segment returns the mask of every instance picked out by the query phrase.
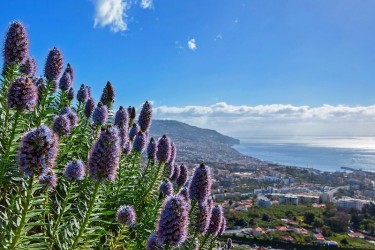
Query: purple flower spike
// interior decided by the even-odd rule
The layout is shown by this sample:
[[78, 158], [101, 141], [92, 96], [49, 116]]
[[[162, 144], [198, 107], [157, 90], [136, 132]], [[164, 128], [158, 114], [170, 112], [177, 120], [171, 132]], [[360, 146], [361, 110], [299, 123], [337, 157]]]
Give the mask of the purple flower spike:
[[63, 63], [64, 65], [62, 53], [59, 49], [58, 50], [55, 46], [53, 49], [49, 51], [46, 61], [45, 65], [44, 74], [47, 79], [53, 81], [57, 81], [63, 69]]
[[69, 101], [72, 101], [74, 98], [74, 89], [71, 87], [68, 91], [68, 95], [67, 96]]
[[181, 164], [179, 168], [180, 172], [180, 173], [176, 181], [176, 184], [179, 186], [184, 186], [186, 184], [188, 176], [188, 168], [183, 164]]
[[155, 138], [151, 138], [147, 148], [147, 151], [148, 159], [154, 162], [156, 157], [157, 145], [154, 139]]
[[28, 56], [22, 65], [21, 65], [20, 69], [21, 73], [22, 73], [27, 76], [31, 77], [35, 77], [36, 72], [37, 70], [37, 66], [35, 58]]
[[126, 225], [131, 226], [135, 224], [136, 219], [136, 215], [133, 207], [131, 206], [120, 206], [117, 211], [116, 216], [116, 221], [124, 225]]
[[18, 154], [18, 164], [20, 171], [24, 174], [28, 176], [34, 173], [38, 174], [42, 172], [42, 170], [52, 168], [54, 167], [55, 161], [57, 154], [57, 150], [58, 140], [56, 136], [47, 126], [43, 125], [26, 133], [22, 138]]
[[152, 109], [151, 104], [147, 101], [146, 101], [143, 106], [139, 116], [138, 123], [142, 132], [144, 132], [148, 131], [151, 125], [152, 117]]
[[176, 153], [176, 147], [173, 141], [171, 141], [171, 152], [170, 157], [168, 161], [169, 164], [173, 164], [175, 163], [176, 155], [177, 151]]
[[135, 138], [133, 146], [133, 151], [141, 153], [143, 152], [146, 146], [147, 140], [146, 135], [140, 131], [139, 131], [136, 137]]
[[45, 187], [45, 188], [52, 189], [56, 187], [57, 185], [57, 177], [55, 173], [50, 169], [45, 169], [41, 174], [39, 177], [39, 183]]
[[180, 175], [180, 167], [178, 165], [174, 164], [174, 170], [172, 175], [170, 179], [172, 180], [170, 181], [176, 181], [177, 179]]
[[171, 143], [169, 138], [165, 135], [164, 135], [158, 140], [157, 147], [157, 151], [156, 155], [159, 162], [168, 162], [169, 158], [170, 160], [171, 152]]
[[130, 140], [128, 138], [124, 145], [123, 149], [123, 153], [126, 155], [130, 154], [130, 153], [132, 150], [132, 144]]
[[71, 124], [70, 120], [67, 115], [60, 115], [55, 117], [54, 122], [52, 128], [54, 132], [60, 136], [67, 135], [71, 132]]
[[114, 125], [118, 126], [120, 128], [124, 128], [128, 129], [128, 125], [129, 121], [128, 114], [127, 110], [122, 107], [124, 106], [120, 106], [119, 110], [116, 113], [115, 118]]
[[24, 110], [30, 111], [34, 110], [37, 103], [38, 97], [38, 92], [37, 88], [31, 78], [21, 76], [14, 81], [9, 88], [8, 92], [7, 101], [9, 107], [15, 109], [19, 111], [26, 111]]
[[195, 169], [193, 176], [190, 182], [189, 191], [189, 195], [190, 199], [196, 201], [200, 203], [202, 203], [207, 199], [211, 192], [211, 186], [212, 184], [210, 168], [206, 166], [203, 162], [200, 166]]
[[139, 127], [135, 122], [129, 132], [129, 138], [132, 142], [133, 141], [135, 136], [140, 132], [140, 131]]
[[29, 53], [29, 40], [27, 32], [25, 27], [20, 21], [16, 21], [11, 23], [8, 29], [5, 40], [3, 52], [4, 59], [4, 63], [8, 65], [24, 62], [27, 57]]
[[93, 113], [93, 118], [92, 116], [93, 122], [97, 125], [102, 125], [107, 121], [108, 117], [108, 110], [106, 106], [101, 102], [99, 102]]
[[102, 95], [100, 101], [105, 105], [110, 108], [112, 105], [114, 101], [115, 95], [114, 89], [111, 83], [108, 81], [104, 89], [103, 90]]
[[206, 202], [198, 205], [198, 208], [195, 214], [194, 225], [196, 231], [202, 233], [202, 234], [206, 233], [207, 229], [208, 229], [211, 217], [211, 203]]
[[65, 68], [65, 72], [69, 74], [71, 78], [71, 82], [75, 81], [74, 80], [75, 73], [74, 70], [68, 62], [66, 69]]
[[223, 235], [226, 229], [226, 220], [224, 216], [222, 216], [222, 220], [220, 230], [219, 229], [218, 234], [219, 236]]
[[67, 179], [72, 180], [76, 180], [78, 181], [83, 180], [85, 173], [85, 167], [82, 161], [80, 160], [74, 160], [70, 162], [69, 162], [66, 167], [64, 173], [64, 175]]
[[90, 97], [87, 101], [84, 108], [84, 113], [87, 118], [90, 118], [95, 108], [95, 103], [94, 99]]
[[227, 248], [230, 249], [233, 247], [232, 239], [230, 238], [228, 238], [227, 243]]
[[222, 207], [219, 205], [217, 205], [213, 208], [212, 209], [210, 223], [208, 228], [207, 233], [212, 235], [217, 236], [221, 227], [222, 223], [223, 214]]
[[64, 72], [61, 78], [60, 79], [59, 84], [59, 88], [63, 91], [65, 91], [69, 89], [70, 87], [71, 89], [72, 83], [71, 76], [68, 74], [70, 73]]
[[185, 200], [178, 196], [169, 196], [169, 198], [164, 202], [157, 228], [157, 236], [159, 244], [167, 244], [172, 247], [181, 245], [187, 238], [187, 230], [189, 221], [188, 218], [188, 211]]
[[130, 113], [130, 119], [134, 120], [136, 116], [136, 111], [135, 107], [132, 107]]
[[80, 88], [77, 93], [77, 99], [79, 102], [86, 103], [89, 98], [88, 88], [84, 85], [82, 84]]
[[69, 107], [65, 107], [60, 111], [60, 115], [65, 115], [69, 118], [70, 122], [71, 127], [72, 126], [76, 126], [78, 122], [78, 117], [76, 113]]
[[40, 78], [36, 78], [34, 79], [34, 83], [37, 87], [38, 97], [38, 104], [46, 88], [46, 85], [44, 80], [41, 76]]
[[152, 233], [149, 237], [147, 241], [146, 248], [146, 250], [162, 250], [162, 246], [159, 244], [156, 233]]
[[118, 134], [118, 129], [114, 127], [109, 127], [102, 131], [98, 139], [93, 146], [91, 150], [88, 162], [89, 171], [91, 178], [95, 179], [99, 181], [114, 181], [116, 177], [119, 166], [119, 161], [121, 153], [120, 146], [120, 140]]
[[164, 180], [161, 184], [159, 188], [159, 192], [164, 196], [168, 196], [173, 194], [173, 186], [171, 182], [167, 180]]
[[121, 148], [123, 148], [125, 147], [125, 145], [129, 139], [128, 137], [128, 133], [127, 129], [123, 128], [119, 128], [120, 145]]
[[171, 164], [167, 164], [169, 165], [165, 165], [165, 172], [168, 178], [171, 178], [173, 176], [175, 168], [175, 166]]
[[178, 194], [181, 198], [185, 200], [186, 204], [188, 210], [190, 210], [190, 200], [188, 196], [188, 191], [186, 187], [182, 187], [179, 193]]

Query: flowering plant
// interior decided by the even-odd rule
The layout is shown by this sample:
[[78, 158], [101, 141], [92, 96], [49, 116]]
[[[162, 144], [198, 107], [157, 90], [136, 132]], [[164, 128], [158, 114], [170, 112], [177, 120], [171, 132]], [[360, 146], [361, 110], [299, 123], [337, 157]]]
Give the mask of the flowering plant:
[[37, 66], [34, 58], [29, 55], [29, 39], [24, 25], [18, 21], [11, 23], [6, 35], [3, 53], [4, 61], [0, 89], [0, 245], [2, 249], [189, 249], [213, 249], [216, 245], [217, 236], [224, 232], [226, 223], [221, 206], [212, 204], [211, 196], [211, 169], [202, 163], [189, 178], [189, 169], [186, 165], [177, 163], [175, 143], [166, 135], [156, 140], [150, 137], [149, 131], [152, 120], [152, 108], [150, 102], [145, 102], [136, 121], [136, 108], [120, 108], [114, 113], [115, 90], [110, 82], [105, 85], [100, 101], [96, 104], [91, 94], [91, 87], [81, 84], [74, 101], [73, 87], [75, 72], [70, 64], [64, 69], [63, 53], [57, 48], [50, 50], [46, 58], [43, 77], [36, 77]]

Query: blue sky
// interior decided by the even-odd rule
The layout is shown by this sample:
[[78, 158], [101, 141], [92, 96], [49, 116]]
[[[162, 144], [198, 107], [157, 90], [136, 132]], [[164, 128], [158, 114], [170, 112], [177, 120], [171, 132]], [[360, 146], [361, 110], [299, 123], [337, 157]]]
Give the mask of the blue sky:
[[[31, 52], [38, 60], [40, 74], [48, 48], [56, 46], [62, 49], [66, 59], [76, 70], [75, 86], [86, 83], [92, 86], [97, 100], [106, 81], [110, 80], [117, 91], [117, 104], [138, 106], [145, 100], [153, 100], [159, 117], [177, 119], [205, 127], [213, 127], [230, 134], [243, 133], [237, 128], [223, 129], [221, 123], [213, 122], [214, 116], [217, 120], [230, 118], [236, 124], [247, 120], [246, 127], [255, 126], [261, 130], [247, 130], [278, 133], [277, 128], [271, 127], [263, 131], [264, 123], [256, 123], [254, 116], [268, 123], [283, 121], [301, 114], [295, 119], [304, 119], [302, 126], [306, 126], [306, 120], [316, 117], [324, 125], [331, 116], [340, 118], [338, 122], [344, 121], [349, 113], [350, 118], [347, 122], [358, 120], [358, 108], [362, 110], [364, 128], [373, 123], [375, 92], [375, 14], [375, 1], [345, 0], [296, 0], [292, 1], [260, 0], [210, 0], [198, 1], [134, 0], [28, 1], [13, 0], [0, 2], [2, 13], [0, 17], [0, 28], [5, 32], [10, 21], [18, 19], [24, 22], [27, 26], [31, 41]], [[299, 133], [332, 133], [335, 125], [328, 131], [315, 127]], [[345, 134], [356, 134], [348, 123], [348, 130], [341, 132]], [[278, 119], [269, 118], [263, 114], [271, 114]], [[288, 131], [297, 129], [291, 126]], [[367, 129], [365, 134], [372, 134]]]

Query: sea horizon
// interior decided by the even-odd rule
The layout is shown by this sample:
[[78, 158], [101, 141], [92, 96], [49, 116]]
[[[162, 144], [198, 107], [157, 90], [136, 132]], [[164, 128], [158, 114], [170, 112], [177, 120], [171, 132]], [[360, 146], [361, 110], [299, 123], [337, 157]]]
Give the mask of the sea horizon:
[[232, 147], [241, 153], [258, 159], [263, 161], [275, 163], [288, 166], [317, 169], [321, 171], [333, 172], [338, 171], [346, 171], [341, 167], [359, 169], [366, 171], [375, 171], [375, 136], [319, 136], [273, 135], [271, 136], [250, 136], [238, 138], [241, 143]]

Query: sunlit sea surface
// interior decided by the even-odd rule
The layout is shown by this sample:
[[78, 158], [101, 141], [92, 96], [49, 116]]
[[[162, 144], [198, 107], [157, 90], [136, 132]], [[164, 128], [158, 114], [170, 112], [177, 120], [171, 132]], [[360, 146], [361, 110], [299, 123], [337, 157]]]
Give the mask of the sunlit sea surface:
[[303, 167], [309, 167], [325, 171], [342, 171], [341, 167], [347, 167], [371, 171], [375, 171], [375, 137], [322, 137], [300, 136], [271, 136], [267, 137], [253, 137], [239, 138], [242, 143], [233, 147], [244, 154], [266, 161], [278, 163], [285, 165]]

